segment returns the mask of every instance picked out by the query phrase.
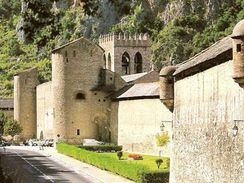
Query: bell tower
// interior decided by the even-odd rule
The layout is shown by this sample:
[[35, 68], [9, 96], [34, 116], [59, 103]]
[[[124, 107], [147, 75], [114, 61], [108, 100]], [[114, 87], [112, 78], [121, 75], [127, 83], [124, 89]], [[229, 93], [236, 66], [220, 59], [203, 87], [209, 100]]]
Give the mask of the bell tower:
[[104, 60], [104, 69], [108, 69], [121, 75], [126, 75], [139, 73], [146, 72], [150, 71], [151, 67], [150, 60], [149, 62], [150, 56], [150, 47], [148, 34], [136, 34], [132, 35], [127, 33], [121, 33], [117, 34], [109, 34], [100, 36], [99, 40], [99, 44], [105, 51], [103, 58]]

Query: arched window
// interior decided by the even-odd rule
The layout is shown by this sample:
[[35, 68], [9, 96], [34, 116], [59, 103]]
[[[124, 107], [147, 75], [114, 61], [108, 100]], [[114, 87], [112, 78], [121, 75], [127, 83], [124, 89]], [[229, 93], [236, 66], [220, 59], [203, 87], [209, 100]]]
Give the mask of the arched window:
[[142, 73], [142, 56], [138, 51], [135, 55], [134, 60], [134, 73]]
[[127, 52], [124, 52], [123, 56], [122, 54], [122, 75], [125, 75], [130, 74], [130, 57], [128, 53]]
[[107, 69], [111, 70], [111, 56], [109, 52], [108, 54], [108, 64]]
[[105, 70], [106, 68], [106, 56], [107, 55], [103, 54], [104, 67]]

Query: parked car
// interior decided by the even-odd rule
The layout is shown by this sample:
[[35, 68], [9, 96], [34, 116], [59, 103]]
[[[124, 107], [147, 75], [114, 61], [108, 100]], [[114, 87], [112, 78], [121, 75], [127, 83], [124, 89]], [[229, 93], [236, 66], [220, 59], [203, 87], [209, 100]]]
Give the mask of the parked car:
[[11, 142], [3, 140], [2, 139], [2, 144], [1, 142], [2, 146], [10, 146], [11, 144]]
[[39, 141], [37, 140], [39, 139], [29, 139], [28, 143], [30, 147], [31, 146], [38, 146]]
[[90, 146], [103, 145], [106, 143], [99, 141], [98, 141], [94, 139], [84, 139], [83, 142], [83, 146]]
[[46, 141], [45, 139], [44, 146], [50, 147], [53, 147], [54, 143], [54, 139], [47, 139]]

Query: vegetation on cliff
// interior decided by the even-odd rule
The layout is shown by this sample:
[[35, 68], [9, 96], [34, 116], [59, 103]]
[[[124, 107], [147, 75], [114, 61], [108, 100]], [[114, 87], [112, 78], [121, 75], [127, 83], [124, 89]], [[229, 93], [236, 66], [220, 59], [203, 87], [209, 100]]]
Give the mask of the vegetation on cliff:
[[197, 1], [193, 0], [182, 0], [178, 1], [172, 0], [93, 0], [89, 1], [81, 0], [25, 0], [21, 1], [13, 0], [0, 0], [0, 74], [0, 97], [12, 97], [13, 85], [13, 75], [20, 71], [34, 66], [37, 67], [40, 73], [40, 82], [44, 82], [51, 79], [51, 70], [50, 53], [53, 48], [82, 36], [89, 38], [96, 41], [100, 34], [124, 31], [131, 32], [148, 32], [151, 38], [152, 60], [159, 70], [163, 65], [180, 63], [207, 47], [221, 38], [231, 33], [233, 26], [240, 20], [244, 18], [244, 2], [241, 0], [201, 0]]

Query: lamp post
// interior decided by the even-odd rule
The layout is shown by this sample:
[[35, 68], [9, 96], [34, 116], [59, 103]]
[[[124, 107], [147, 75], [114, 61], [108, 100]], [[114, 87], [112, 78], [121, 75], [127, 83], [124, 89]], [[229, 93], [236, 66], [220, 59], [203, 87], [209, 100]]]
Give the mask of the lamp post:
[[237, 123], [242, 122], [244, 122], [244, 120], [234, 120], [234, 127], [232, 129], [233, 136], [236, 137], [238, 134], [238, 129], [239, 131], [237, 124]]
[[171, 123], [173, 127], [173, 121], [161, 121], [160, 129], [163, 133], [165, 127], [164, 123]]
[[165, 126], [163, 123], [163, 121], [160, 126], [160, 129], [163, 133]]

